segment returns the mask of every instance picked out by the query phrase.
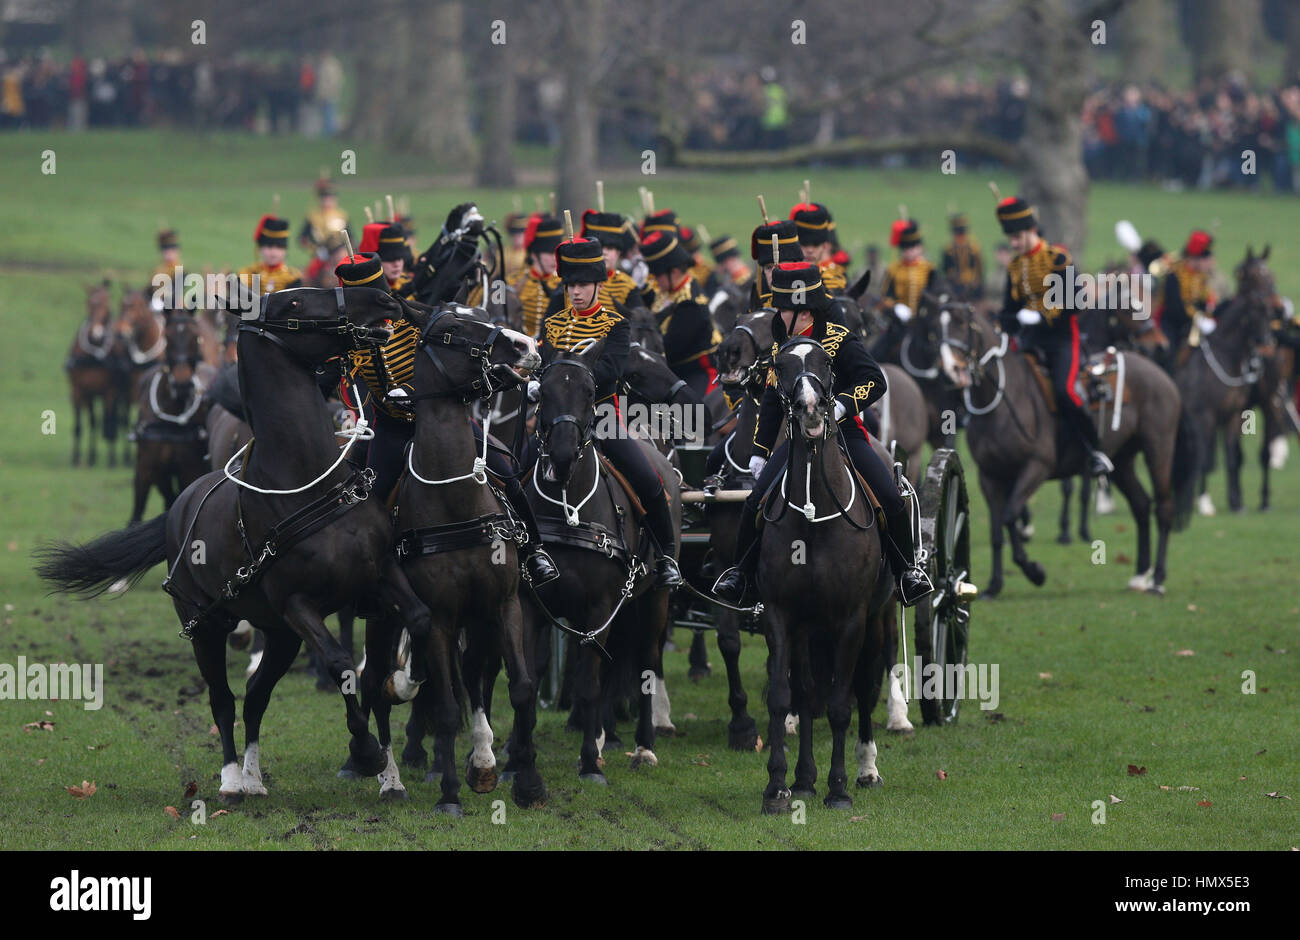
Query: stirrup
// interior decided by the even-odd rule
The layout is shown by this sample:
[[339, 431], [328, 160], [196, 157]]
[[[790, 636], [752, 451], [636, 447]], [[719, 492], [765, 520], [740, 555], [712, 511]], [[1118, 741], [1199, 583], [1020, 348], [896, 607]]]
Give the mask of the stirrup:
[[744, 597], [746, 586], [746, 576], [743, 570], [738, 566], [734, 566], [725, 570], [714, 583], [711, 591], [716, 597], [733, 604], [740, 604]]
[[923, 568], [918, 565], [913, 565], [904, 570], [898, 581], [899, 590], [903, 605], [907, 607], [913, 606], [920, 600], [934, 591], [933, 585], [928, 575]]
[[545, 550], [539, 547], [533, 550], [524, 560], [525, 573], [535, 588], [558, 578], [560, 573], [553, 560]]
[[683, 577], [675, 559], [667, 555], [660, 555], [655, 564], [656, 577], [655, 582], [657, 587], [677, 587], [683, 583]]

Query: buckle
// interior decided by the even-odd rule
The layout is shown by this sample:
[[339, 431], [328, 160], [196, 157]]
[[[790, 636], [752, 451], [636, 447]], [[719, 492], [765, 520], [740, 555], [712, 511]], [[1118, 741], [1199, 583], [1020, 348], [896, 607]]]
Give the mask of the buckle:
[[296, 318], [289, 318], [285, 320], [285, 329], [292, 331], [298, 331], [300, 328], [300, 321]]

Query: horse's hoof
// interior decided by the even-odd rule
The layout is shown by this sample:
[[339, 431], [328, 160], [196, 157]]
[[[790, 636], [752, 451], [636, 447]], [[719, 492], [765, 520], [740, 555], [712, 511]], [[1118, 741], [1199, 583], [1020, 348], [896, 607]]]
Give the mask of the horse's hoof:
[[231, 792], [221, 791], [219, 794], [219, 801], [225, 805], [238, 805], [242, 803], [244, 799], [244, 793], [241, 791]]
[[1072, 543], [1073, 539], [1069, 532], [1061, 532], [1056, 539], [1057, 544], [1067, 545]]
[[608, 781], [605, 774], [596, 772], [598, 773], [578, 774], [581, 781], [593, 783], [604, 786], [608, 786]]
[[1046, 573], [1044, 568], [1039, 564], [1035, 562], [1028, 562], [1023, 569], [1024, 573], [1029, 580], [1036, 586], [1042, 587], [1046, 580]]
[[762, 814], [767, 815], [779, 815], [791, 813], [791, 792], [787, 790], [782, 790], [772, 797], [764, 795], [762, 803]]
[[412, 749], [408, 748], [403, 750], [401, 757], [402, 765], [408, 768], [418, 770], [423, 770], [427, 768], [428, 764], [428, 753], [422, 748]]
[[[657, 736], [670, 737], [675, 737], [677, 734], [677, 729], [672, 725], [668, 725], [666, 726], [656, 726], [655, 731]], [[622, 742], [613, 742], [617, 744]]]
[[848, 810], [853, 808], [853, 800], [846, 794], [828, 794], [824, 801], [824, 805], [829, 809], [838, 810]]
[[691, 667], [688, 673], [688, 678], [692, 681], [698, 682], [700, 679], [712, 677], [711, 667], [707, 666], [701, 667]]
[[867, 775], [865, 776], [859, 776], [856, 781], [857, 787], [864, 789], [881, 787], [883, 784], [883, 779], [878, 775]]
[[982, 600], [996, 599], [1000, 595], [1003, 585], [1001, 581], [997, 581], [990, 584], [982, 590], [980, 596]]
[[757, 729], [752, 720], [747, 727], [729, 728], [728, 737], [728, 749], [745, 752], [752, 752], [756, 750], [758, 738]]
[[479, 768], [471, 765], [467, 767], [465, 778], [467, 783], [473, 792], [482, 794], [491, 792], [496, 789], [499, 779], [495, 767], [485, 768]]
[[462, 805], [458, 802], [440, 802], [434, 805], [434, 812], [456, 818], [460, 818], [464, 816], [464, 811]]
[[316, 679], [315, 686], [316, 690], [323, 691], [337, 692], [338, 688], [327, 675], [318, 675]]
[[815, 787], [806, 787], [795, 785], [791, 791], [792, 798], [808, 801], [815, 799], [816, 795]]
[[1092, 539], [1089, 530], [1082, 529], [1079, 534], [1082, 541], [1091, 543]]
[[425, 774], [425, 783], [432, 784], [437, 784], [441, 782], [442, 773], [431, 769]]
[[404, 788], [393, 787], [387, 790], [381, 791], [380, 796], [381, 801], [390, 802], [409, 800], [409, 792]]
[[384, 753], [379, 747], [377, 739], [372, 735], [367, 735], [366, 740], [359, 744], [354, 740], [350, 743], [351, 763], [353, 768], [362, 776], [377, 776], [387, 767], [387, 759]]
[[1152, 584], [1146, 589], [1146, 593], [1163, 597], [1166, 593], [1166, 587], [1162, 584]]
[[512, 799], [520, 809], [543, 809], [549, 800], [549, 795], [539, 775], [534, 772], [534, 779], [531, 783], [526, 785], [523, 777], [516, 776], [516, 783], [512, 788]]

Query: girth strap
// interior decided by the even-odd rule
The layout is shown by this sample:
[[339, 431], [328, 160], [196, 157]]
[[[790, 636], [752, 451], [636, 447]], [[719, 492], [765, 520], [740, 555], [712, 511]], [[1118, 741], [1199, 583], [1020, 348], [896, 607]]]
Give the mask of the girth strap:
[[403, 531], [398, 538], [395, 548], [399, 561], [403, 563], [428, 555], [493, 544], [497, 542], [518, 541], [523, 533], [521, 529], [510, 516], [504, 513], [482, 515], [474, 519], [434, 526], [416, 528]]
[[574, 528], [560, 519], [544, 517], [537, 520], [538, 529], [543, 543], [562, 545], [599, 552], [609, 558], [625, 563], [630, 560], [631, 554], [621, 536], [598, 523], [584, 522]]

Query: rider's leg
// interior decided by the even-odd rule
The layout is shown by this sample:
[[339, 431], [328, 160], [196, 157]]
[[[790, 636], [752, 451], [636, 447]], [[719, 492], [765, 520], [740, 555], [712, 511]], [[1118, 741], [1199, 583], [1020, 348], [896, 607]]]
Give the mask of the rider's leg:
[[[544, 549], [534, 513], [519, 481], [515, 476], [516, 468], [506, 455], [489, 447], [486, 460], [488, 470], [494, 475], [502, 479], [505, 494], [513, 510], [523, 523], [529, 539], [520, 549], [525, 569], [535, 587], [559, 577], [559, 572], [553, 560]], [[476, 450], [481, 453], [483, 434], [481, 424], [471, 421], [474, 431]]]
[[1113, 466], [1101, 449], [1095, 423], [1079, 396], [1075, 386], [1080, 364], [1080, 351], [1077, 321], [1072, 319], [1066, 333], [1053, 335], [1050, 341], [1045, 343], [1054, 390], [1059, 412], [1071, 424], [1089, 456], [1090, 475], [1098, 476], [1113, 472]]
[[626, 435], [625, 426], [619, 421], [619, 432], [613, 437], [601, 439], [600, 446], [603, 453], [628, 480], [646, 512], [645, 525], [660, 555], [656, 563], [657, 583], [661, 586], [677, 586], [682, 580], [676, 561], [677, 527], [672, 517], [663, 481], [644, 453], [638, 441]]
[[871, 488], [885, 514], [888, 530], [883, 541], [887, 557], [896, 580], [905, 606], [911, 606], [934, 589], [924, 570], [917, 562], [911, 523], [911, 514], [898, 489], [891, 471], [875, 452], [865, 438], [858, 434], [847, 433], [844, 438], [845, 447], [856, 469]]
[[788, 453], [788, 443], [784, 443], [776, 449], [760, 474], [743, 505], [738, 527], [733, 567], [722, 573], [713, 586], [713, 593], [729, 603], [738, 604], [742, 599], [748, 582], [752, 581], [759, 559], [758, 545], [760, 536], [759, 519], [760, 504], [764, 494], [770, 489], [786, 465]]
[[374, 431], [374, 437], [369, 443], [366, 460], [367, 466], [375, 471], [376, 479], [372, 489], [383, 501], [387, 502], [405, 467], [405, 448], [414, 433], [414, 421], [406, 422], [375, 410], [369, 417]]

